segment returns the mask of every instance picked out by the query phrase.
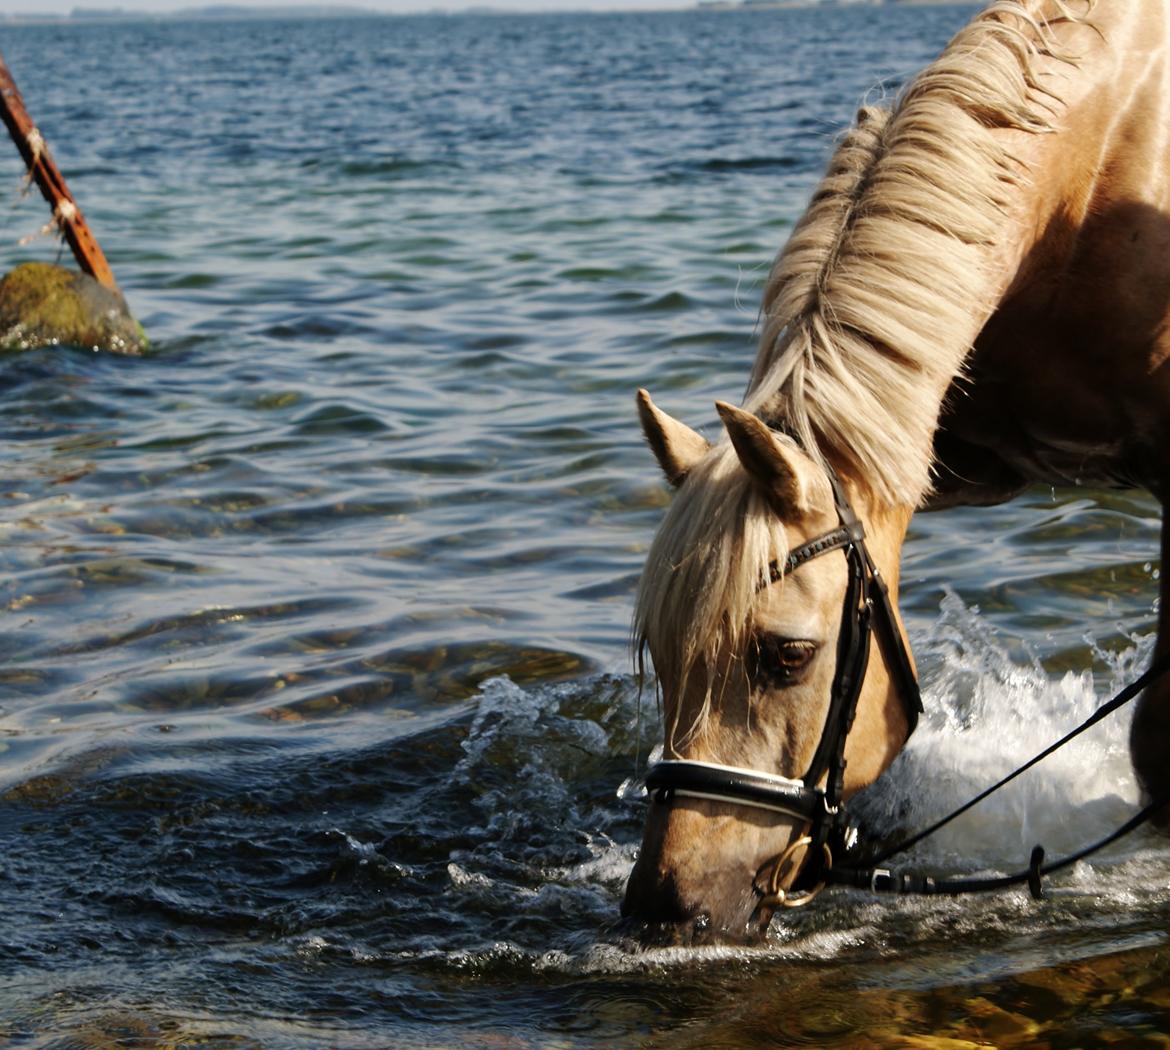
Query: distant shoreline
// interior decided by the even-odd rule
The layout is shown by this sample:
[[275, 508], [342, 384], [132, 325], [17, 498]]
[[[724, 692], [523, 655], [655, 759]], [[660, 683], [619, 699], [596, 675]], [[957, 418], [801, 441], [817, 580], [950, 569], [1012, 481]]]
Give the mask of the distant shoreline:
[[21, 12], [0, 12], [0, 22], [7, 24], [73, 23], [78, 24], [149, 20], [229, 20], [252, 19], [382, 17], [394, 17], [389, 13], [356, 6], [310, 5], [265, 6], [251, 5], [214, 5], [212, 6], [183, 8], [172, 11], [132, 11], [116, 7], [89, 10], [77, 9], [65, 14], [48, 14]]
[[76, 9], [66, 14], [50, 14], [0, 11], [0, 24], [104, 24], [124, 21], [185, 20], [221, 21], [274, 19], [393, 18], [432, 15], [455, 17], [462, 15], [531, 15], [593, 13], [602, 14], [631, 13], [676, 13], [680, 11], [753, 11], [804, 8], [848, 9], [854, 7], [953, 6], [965, 4], [975, 5], [979, 0], [699, 0], [690, 4], [682, 2], [675, 8], [663, 9], [632, 8], [626, 11], [592, 11], [587, 8], [541, 11], [511, 8], [506, 4], [477, 6], [453, 11], [440, 8], [399, 13], [357, 6], [311, 5], [264, 6], [246, 5], [214, 5], [183, 8], [173, 11], [131, 11], [116, 7], [88, 10]]

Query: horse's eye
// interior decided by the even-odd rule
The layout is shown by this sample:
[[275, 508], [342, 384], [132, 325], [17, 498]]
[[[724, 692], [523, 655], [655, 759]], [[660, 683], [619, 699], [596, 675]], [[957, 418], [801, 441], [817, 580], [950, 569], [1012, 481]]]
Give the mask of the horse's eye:
[[795, 640], [766, 635], [757, 638], [756, 644], [749, 652], [749, 672], [751, 676], [765, 684], [782, 687], [799, 683], [817, 651], [816, 643], [805, 640]]

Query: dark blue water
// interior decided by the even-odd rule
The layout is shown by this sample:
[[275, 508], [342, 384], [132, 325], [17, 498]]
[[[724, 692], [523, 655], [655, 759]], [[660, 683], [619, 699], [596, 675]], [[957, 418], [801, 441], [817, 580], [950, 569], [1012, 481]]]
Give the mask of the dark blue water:
[[[1149, 1033], [1163, 1023], [1168, 859], [1159, 841], [1141, 837], [1067, 876], [1044, 907], [1017, 896], [969, 904], [823, 898], [753, 951], [636, 951], [612, 925], [639, 835], [640, 813], [614, 797], [637, 752], [637, 688], [626, 649], [633, 587], [667, 496], [636, 429], [632, 392], [646, 385], [669, 411], [713, 432], [715, 398], [739, 399], [750, 365], [761, 282], [842, 126], [860, 101], [886, 96], [939, 49], [970, 10], [946, 8], [206, 23], [178, 21], [6, 28], [2, 51], [157, 352], [139, 361], [58, 348], [0, 360], [0, 916], [0, 1037], [20, 1046], [750, 1046], [907, 1045], [912, 1037], [1086, 1045], [1122, 1029]], [[1155, 619], [1157, 508], [1144, 495], [1035, 491], [1008, 507], [921, 518], [907, 550], [905, 603], [931, 711], [912, 748], [867, 805], [876, 824], [935, 814], [1059, 733], [1143, 663]], [[922, 854], [926, 861], [1014, 869], [1036, 839], [1064, 849], [1123, 820], [1136, 798], [1120, 721]], [[58, 254], [52, 240], [16, 245], [46, 219], [38, 201], [20, 201], [16, 151], [0, 169], [11, 203], [0, 222], [3, 266]]]

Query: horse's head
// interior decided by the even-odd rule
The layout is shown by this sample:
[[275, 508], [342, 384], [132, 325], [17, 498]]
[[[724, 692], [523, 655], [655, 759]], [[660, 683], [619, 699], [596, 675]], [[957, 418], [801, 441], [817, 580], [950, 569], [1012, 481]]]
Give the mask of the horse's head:
[[[745, 410], [718, 404], [730, 440], [712, 447], [696, 433], [658, 410], [642, 390], [638, 404], [646, 436], [669, 481], [679, 490], [649, 554], [637, 601], [636, 634], [655, 665], [665, 713], [664, 764], [656, 769], [662, 789], [653, 792], [641, 850], [628, 884], [623, 911], [658, 937], [740, 939], [760, 933], [822, 845], [800, 845], [824, 796], [815, 793], [843, 769], [843, 798], [874, 780], [901, 748], [915, 715], [897, 690], [911, 670], [889, 655], [903, 646], [898, 625], [887, 611], [889, 634], [867, 662], [868, 634], [859, 641], [859, 626], [880, 598], [878, 572], [896, 589], [899, 550], [911, 512], [879, 506], [862, 485], [843, 487], [794, 443]], [[749, 781], [759, 773], [755, 787], [723, 790], [728, 780]], [[869, 540], [862, 544], [849, 504], [854, 503]], [[850, 674], [858, 684], [843, 706], [832, 697], [850, 689]], [[845, 751], [833, 756], [838, 738]]]

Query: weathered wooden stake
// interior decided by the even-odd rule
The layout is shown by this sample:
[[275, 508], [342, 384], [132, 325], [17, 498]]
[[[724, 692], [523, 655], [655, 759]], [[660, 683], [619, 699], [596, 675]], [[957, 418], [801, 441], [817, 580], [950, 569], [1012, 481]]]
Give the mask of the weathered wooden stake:
[[0, 55], [0, 114], [34, 181], [53, 210], [53, 218], [68, 243], [81, 270], [111, 290], [118, 291], [111, 268], [71, 194], [63, 177], [53, 161], [44, 140], [28, 114], [19, 91], [4, 61]]

